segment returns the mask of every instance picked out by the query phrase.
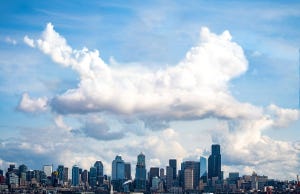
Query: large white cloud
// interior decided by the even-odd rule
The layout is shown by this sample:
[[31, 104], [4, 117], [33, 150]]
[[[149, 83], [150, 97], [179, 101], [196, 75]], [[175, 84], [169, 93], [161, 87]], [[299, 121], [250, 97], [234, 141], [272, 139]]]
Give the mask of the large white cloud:
[[59, 113], [82, 113], [108, 111], [119, 114], [138, 114], [144, 117], [154, 116], [168, 120], [200, 118], [210, 115], [217, 117], [226, 118], [251, 117], [261, 114], [260, 108], [255, 107], [250, 104], [239, 102], [233, 98], [228, 90], [228, 82], [246, 71], [248, 64], [241, 47], [231, 40], [231, 36], [227, 30], [219, 36], [210, 32], [208, 28], [202, 28], [200, 35], [200, 40], [199, 44], [188, 51], [185, 58], [177, 66], [166, 67], [159, 70], [151, 70], [144, 68], [113, 67], [108, 65], [100, 58], [98, 50], [90, 51], [86, 48], [79, 50], [72, 49], [64, 38], [54, 31], [53, 26], [50, 22], [46, 28], [41, 38], [35, 41], [39, 48], [46, 54], [50, 55], [54, 61], [65, 66], [69, 66], [79, 73], [80, 77], [80, 81], [78, 88], [70, 89], [52, 100], [52, 108]]

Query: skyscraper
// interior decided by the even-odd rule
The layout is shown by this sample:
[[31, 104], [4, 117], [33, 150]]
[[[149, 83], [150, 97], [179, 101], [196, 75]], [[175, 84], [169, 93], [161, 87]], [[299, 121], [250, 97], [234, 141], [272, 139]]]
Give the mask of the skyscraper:
[[185, 182], [185, 176], [184, 178], [185, 169], [188, 168], [192, 169], [193, 171], [193, 186], [195, 190], [199, 185], [200, 175], [200, 162], [194, 161], [186, 161], [181, 163], [181, 185], [184, 186]]
[[135, 186], [136, 191], [145, 191], [146, 189], [146, 172], [145, 155], [142, 153], [140, 153], [137, 157], [136, 173], [135, 176], [135, 182], [136, 188]]
[[166, 169], [166, 185], [168, 191], [172, 186], [173, 184], [173, 168], [169, 166], [167, 166]]
[[72, 167], [72, 186], [79, 186], [79, 167], [75, 165]]
[[131, 180], [131, 164], [129, 163], [125, 163], [125, 179], [127, 180]]
[[89, 180], [89, 184], [91, 187], [95, 187], [97, 183], [97, 171], [96, 167], [90, 167]]
[[184, 189], [187, 190], [191, 190], [195, 188], [194, 185], [194, 175], [193, 168], [189, 167], [188, 167], [184, 169]]
[[103, 183], [103, 165], [101, 161], [96, 161], [94, 165], [94, 166], [96, 169], [96, 177], [97, 185], [102, 185]]
[[125, 165], [124, 161], [121, 156], [117, 155], [115, 158], [115, 160], [113, 160], [112, 165], [112, 180], [124, 180], [125, 178]]
[[63, 165], [59, 165], [57, 169], [58, 175], [58, 183], [62, 185], [63, 185], [64, 179], [64, 166]]
[[177, 163], [176, 159], [169, 159], [169, 165], [172, 169], [173, 167], [173, 180], [175, 180], [177, 176], [176, 172], [177, 174]]
[[125, 180], [125, 165], [124, 161], [121, 156], [118, 155], [114, 158], [116, 159], [112, 161], [112, 181], [113, 189], [120, 192], [122, 188], [122, 185]]
[[207, 181], [207, 160], [206, 158], [201, 156], [200, 159], [200, 179], [203, 180], [204, 183], [208, 182]]
[[157, 167], [151, 167], [149, 172], [149, 176], [148, 176], [150, 187], [152, 186], [152, 178], [155, 177], [159, 177], [159, 168]]
[[220, 145], [216, 144], [213, 144], [211, 148], [212, 150], [212, 152], [210, 156], [209, 155], [208, 164], [208, 178], [211, 179], [213, 177], [218, 177], [219, 181], [220, 180], [222, 179], [221, 164], [221, 158], [220, 149]]

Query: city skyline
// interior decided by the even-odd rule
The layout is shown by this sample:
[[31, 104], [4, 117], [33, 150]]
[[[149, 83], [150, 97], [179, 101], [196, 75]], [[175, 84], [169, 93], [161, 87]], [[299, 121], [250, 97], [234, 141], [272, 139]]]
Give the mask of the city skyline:
[[0, 10], [0, 155], [0, 169], [6, 169], [10, 163], [26, 164], [35, 170], [41, 164], [61, 164], [70, 168], [75, 164], [89, 170], [97, 160], [103, 163], [105, 175], [112, 171], [111, 163], [119, 153], [125, 161], [135, 165], [137, 153], [146, 154], [146, 167], [167, 167], [169, 159], [177, 158], [177, 169], [182, 161], [198, 161], [201, 156], [209, 157], [212, 144], [221, 144], [222, 168], [226, 176], [234, 169], [242, 174], [250, 174], [254, 171], [276, 178], [294, 179], [300, 172], [299, 89], [300, 3], [296, 1], [283, 2], [263, 1], [240, 2], [234, 1], [203, 2], [193, 1], [186, 2], [176, 1], [131, 1], [127, 2], [79, 1], [72, 3], [65, 1], [44, 2], [34, 1], [3, 1]]

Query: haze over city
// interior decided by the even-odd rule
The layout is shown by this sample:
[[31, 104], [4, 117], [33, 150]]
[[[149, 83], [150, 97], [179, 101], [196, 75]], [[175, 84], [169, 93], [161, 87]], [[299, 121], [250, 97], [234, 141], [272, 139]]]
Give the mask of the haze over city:
[[222, 166], [225, 176], [230, 172], [238, 172], [251, 175], [253, 171], [277, 179], [295, 179], [299, 172], [300, 137], [299, 99], [300, 2], [296, 1], [241, 1], [71, 1], [1, 1], [0, 12], [0, 132], [0, 169], [7, 169], [10, 164], [25, 164], [32, 169], [40, 169], [46, 164], [71, 166], [76, 165], [88, 170], [96, 161], [103, 161], [105, 174], [111, 175], [111, 163], [119, 153], [128, 162], [135, 165], [137, 155], [142, 152], [146, 155], [146, 167], [167, 167], [170, 158], [176, 158], [178, 165], [185, 160], [199, 160], [200, 156], [209, 157], [212, 143], [221, 145]]

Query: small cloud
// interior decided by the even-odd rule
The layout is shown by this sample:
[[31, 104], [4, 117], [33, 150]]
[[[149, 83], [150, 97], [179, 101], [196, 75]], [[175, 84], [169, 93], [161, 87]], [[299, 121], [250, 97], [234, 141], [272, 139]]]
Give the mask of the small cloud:
[[46, 97], [34, 99], [30, 98], [31, 97], [27, 94], [29, 93], [23, 93], [22, 97], [17, 108], [17, 110], [18, 110], [22, 112], [30, 113], [43, 112], [47, 110], [48, 99]]
[[33, 48], [35, 47], [35, 44], [33, 39], [31, 39], [26, 35], [23, 40], [24, 40], [25, 43], [29, 46]]
[[254, 51], [254, 53], [253, 51], [251, 55], [254, 57], [258, 57], [262, 55], [262, 53], [258, 51]]
[[12, 37], [6, 37], [5, 42], [15, 45], [17, 44], [17, 41], [16, 40], [11, 38]]

